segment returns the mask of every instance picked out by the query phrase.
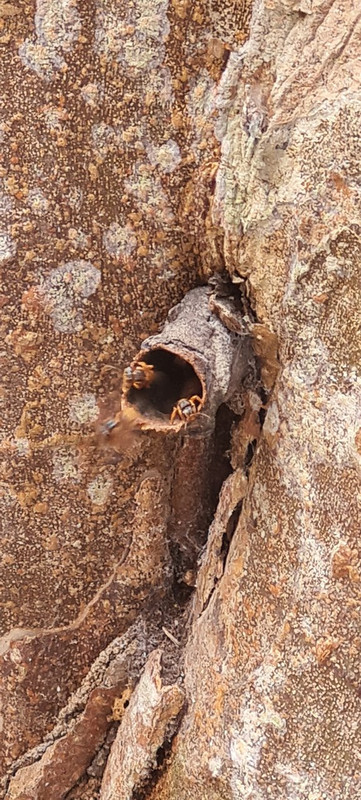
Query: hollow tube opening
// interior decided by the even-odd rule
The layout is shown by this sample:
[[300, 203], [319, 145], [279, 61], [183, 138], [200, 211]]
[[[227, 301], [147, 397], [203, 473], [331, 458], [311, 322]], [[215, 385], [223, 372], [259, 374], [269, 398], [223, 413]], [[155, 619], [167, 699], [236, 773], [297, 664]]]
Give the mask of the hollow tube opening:
[[138, 356], [138, 360], [154, 367], [149, 387], [140, 389], [130, 388], [126, 395], [126, 400], [144, 416], [149, 417], [156, 417], [160, 419], [169, 418], [174, 407], [181, 398], [189, 399], [193, 396], [198, 396], [204, 403], [204, 389], [201, 381], [192, 365], [187, 360], [173, 352], [162, 348], [156, 348]]

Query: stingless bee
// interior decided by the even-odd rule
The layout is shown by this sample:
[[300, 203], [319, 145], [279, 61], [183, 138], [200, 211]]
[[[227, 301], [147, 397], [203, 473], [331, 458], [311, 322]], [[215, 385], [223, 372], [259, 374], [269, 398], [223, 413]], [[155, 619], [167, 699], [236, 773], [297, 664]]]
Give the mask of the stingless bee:
[[125, 395], [131, 388], [133, 388], [140, 390], [149, 388], [154, 378], [154, 365], [141, 361], [133, 361], [123, 372], [122, 390]]
[[141, 426], [138, 413], [135, 408], [130, 407], [118, 411], [112, 415], [105, 415], [105, 410], [101, 410], [98, 418], [95, 424], [95, 435], [97, 443], [106, 449], [114, 450], [118, 453], [123, 453], [130, 450], [136, 441], [137, 433]]
[[185, 398], [180, 399], [173, 408], [170, 417], [170, 422], [172, 423], [181, 421], [187, 423], [194, 419], [200, 411], [203, 404], [201, 398], [197, 395], [192, 395], [189, 399]]

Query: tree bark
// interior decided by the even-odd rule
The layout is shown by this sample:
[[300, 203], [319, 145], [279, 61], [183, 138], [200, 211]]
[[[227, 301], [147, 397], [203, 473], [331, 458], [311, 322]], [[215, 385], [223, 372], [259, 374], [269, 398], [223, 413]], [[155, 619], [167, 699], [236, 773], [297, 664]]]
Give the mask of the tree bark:
[[[3, 353], [1, 396], [3, 404], [0, 689], [0, 762], [6, 800], [117, 797], [157, 800], [289, 800], [353, 800], [360, 795], [360, 524], [361, 409], [359, 112], [361, 104], [361, 27], [359, 10], [353, 2], [290, 0], [253, 3], [175, 0], [96, 0], [37, 0], [36, 6], [0, 3], [3, 95], [0, 256]], [[192, 445], [192, 423], [165, 434], [144, 430], [124, 452], [99, 447], [91, 432], [100, 407], [119, 413], [122, 369], [139, 353], [142, 341], [162, 328], [168, 312], [191, 288], [226, 270], [235, 315], [227, 316], [219, 283], [209, 307], [230, 328], [239, 314], [250, 335], [257, 360], [230, 411], [221, 406], [211, 449]], [[207, 507], [190, 550], [187, 545], [186, 482], [188, 451], [190, 468], [202, 476], [203, 490], [194, 480], [193, 506], [202, 490]], [[205, 462], [212, 451], [213, 489]]]

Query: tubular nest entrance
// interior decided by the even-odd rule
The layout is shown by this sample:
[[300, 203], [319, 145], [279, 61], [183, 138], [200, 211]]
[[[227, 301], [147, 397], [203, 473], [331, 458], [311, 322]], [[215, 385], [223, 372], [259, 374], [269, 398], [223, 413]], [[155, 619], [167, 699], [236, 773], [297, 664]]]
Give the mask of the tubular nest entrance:
[[[182, 416], [183, 406], [181, 401], [189, 400], [191, 410], [194, 406], [197, 412], [198, 407], [204, 403], [205, 397], [205, 390], [199, 377], [190, 362], [171, 351], [159, 348], [144, 353], [140, 353], [137, 361], [133, 362], [124, 372], [123, 390], [126, 402], [135, 408], [144, 417], [168, 424], [186, 421], [187, 412]], [[179, 413], [174, 411], [179, 408]]]

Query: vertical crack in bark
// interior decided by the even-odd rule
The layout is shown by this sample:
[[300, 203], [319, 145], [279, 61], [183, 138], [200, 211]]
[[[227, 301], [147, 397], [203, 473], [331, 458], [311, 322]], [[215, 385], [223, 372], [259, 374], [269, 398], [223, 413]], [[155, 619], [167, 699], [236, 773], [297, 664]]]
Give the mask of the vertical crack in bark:
[[[226, 570], [226, 565], [232, 539], [236, 531], [248, 492], [250, 471], [255, 458], [259, 439], [265, 419], [273, 383], [278, 367], [275, 337], [259, 324], [243, 288], [233, 285], [228, 276], [217, 276], [213, 279], [214, 291], [211, 300], [211, 307], [227, 327], [238, 332], [240, 328], [240, 321], [247, 317], [253, 332], [254, 358], [250, 363], [250, 370], [239, 392], [232, 397], [228, 405], [239, 413], [234, 416], [233, 435], [230, 444], [230, 452], [237, 450], [237, 458], [234, 464], [231, 455], [230, 464], [234, 469], [219, 488], [218, 503], [211, 526], [197, 581], [197, 592], [194, 603], [193, 614], [194, 619], [206, 610], [217, 587]], [[267, 379], [266, 389], [263, 380], [264, 373]], [[230, 296], [233, 301], [229, 307]]]

